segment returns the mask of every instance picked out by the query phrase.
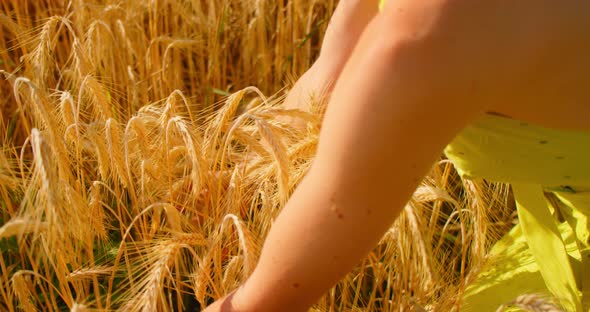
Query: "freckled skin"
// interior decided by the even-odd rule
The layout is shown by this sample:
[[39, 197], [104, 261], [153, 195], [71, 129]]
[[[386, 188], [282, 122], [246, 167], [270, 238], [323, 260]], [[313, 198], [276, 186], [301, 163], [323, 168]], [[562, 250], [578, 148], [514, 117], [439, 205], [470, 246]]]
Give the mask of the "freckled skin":
[[[234, 307], [226, 311], [286, 311], [305, 311], [371, 250], [398, 215], [424, 176], [449, 142], [465, 127], [488, 112], [552, 128], [590, 131], [590, 94], [587, 89], [590, 66], [590, 1], [525, 0], [512, 2], [487, 0], [398, 0], [388, 2], [382, 13], [375, 15], [366, 7], [375, 5], [371, 0], [345, 0], [329, 32], [333, 34], [351, 34], [340, 48], [335, 35], [324, 46], [311, 76], [307, 76], [295, 86], [299, 95], [309, 93], [305, 88], [318, 88], [318, 83], [337, 80], [325, 114], [316, 157], [311, 169], [275, 222], [265, 242], [260, 260], [253, 274], [231, 300]], [[221, 311], [217, 302], [206, 312]], [[295, 96], [287, 100], [303, 103]], [[338, 29], [350, 25], [355, 30]]]
[[344, 219], [344, 214], [339, 210], [336, 202], [334, 197], [331, 197], [331, 201], [330, 199], [331, 205], [330, 210], [334, 212], [338, 219]]

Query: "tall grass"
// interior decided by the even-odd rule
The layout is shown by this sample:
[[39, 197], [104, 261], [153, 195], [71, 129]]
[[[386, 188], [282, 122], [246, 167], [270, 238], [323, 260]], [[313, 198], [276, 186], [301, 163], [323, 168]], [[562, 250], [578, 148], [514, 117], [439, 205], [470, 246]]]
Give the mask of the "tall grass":
[[[0, 82], [0, 251], [0, 310], [15, 311], [79, 311], [102, 310], [147, 311], [198, 310], [240, 284], [254, 268], [264, 238], [280, 209], [305, 174], [315, 151], [322, 116], [281, 108], [285, 88], [311, 64], [318, 53], [321, 37], [337, 1], [193, 0], [118, 1], [10, 0], [0, 2], [0, 66], [3, 76]], [[388, 311], [393, 310], [446, 311], [458, 306], [461, 292], [483, 263], [489, 246], [511, 226], [513, 208], [507, 204], [507, 187], [486, 182], [461, 180], [450, 163], [442, 159], [423, 182], [403, 214], [370, 255], [316, 304], [315, 311]], [[293, 127], [284, 117], [300, 120], [305, 127]], [[319, 107], [325, 104], [310, 97], [310, 104]]]

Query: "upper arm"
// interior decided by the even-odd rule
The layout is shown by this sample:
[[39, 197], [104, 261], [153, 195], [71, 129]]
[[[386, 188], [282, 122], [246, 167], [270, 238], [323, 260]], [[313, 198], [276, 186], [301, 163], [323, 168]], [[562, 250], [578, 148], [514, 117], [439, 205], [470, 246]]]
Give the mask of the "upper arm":
[[322, 126], [317, 154], [311, 169], [276, 220], [265, 243], [258, 266], [240, 293], [238, 301], [270, 310], [287, 303], [291, 307], [302, 309], [316, 300], [325, 290], [350, 269], [376, 244], [415, 189], [420, 179], [425, 175], [444, 147], [461, 129], [486, 110], [482, 104], [463, 101], [459, 91], [462, 77], [456, 79], [449, 72], [449, 80], [441, 79], [440, 70], [428, 49], [435, 47], [426, 39], [414, 38], [403, 30], [384, 32], [383, 26], [392, 21], [379, 14], [369, 25], [347, 64], [333, 91]]
[[[434, 34], [437, 16], [419, 16], [418, 18], [392, 21], [391, 11], [376, 17], [368, 27], [336, 85], [325, 116], [317, 156], [312, 170], [317, 173], [331, 185], [337, 185], [336, 190], [348, 201], [374, 201], [374, 205], [382, 206], [385, 200], [401, 208], [448, 142], [464, 127], [486, 110], [484, 102], [468, 95], [471, 82], [468, 72], [452, 66], [456, 56], [448, 55], [448, 47], [437, 42]], [[397, 29], [385, 28], [395, 24]], [[417, 29], [423, 33], [416, 34]]]

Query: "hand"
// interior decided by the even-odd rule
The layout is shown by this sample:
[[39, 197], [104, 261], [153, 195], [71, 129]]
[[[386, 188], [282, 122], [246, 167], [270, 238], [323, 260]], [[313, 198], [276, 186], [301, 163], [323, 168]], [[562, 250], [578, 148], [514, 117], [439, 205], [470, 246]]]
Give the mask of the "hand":
[[244, 307], [239, 307], [235, 299], [236, 290], [228, 295], [216, 301], [212, 304], [208, 306], [203, 312], [244, 312], [247, 311], [242, 308]]
[[[319, 58], [312, 66], [297, 82], [289, 93], [285, 101], [284, 107], [288, 109], [298, 109], [309, 112], [310, 96], [324, 96], [330, 93], [343, 68], [356, 45], [360, 36], [370, 21], [378, 13], [377, 1], [355, 0], [341, 0], [331, 19], [323, 41]], [[303, 127], [303, 123], [286, 118], [298, 127]]]

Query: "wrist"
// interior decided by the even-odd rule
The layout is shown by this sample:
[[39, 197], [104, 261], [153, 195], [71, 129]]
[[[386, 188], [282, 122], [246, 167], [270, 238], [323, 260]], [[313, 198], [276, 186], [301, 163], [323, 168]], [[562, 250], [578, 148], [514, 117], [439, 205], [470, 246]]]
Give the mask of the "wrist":
[[220, 312], [247, 312], [254, 311], [250, 305], [249, 307], [248, 300], [245, 300], [243, 292], [243, 285], [232, 292], [225, 298], [222, 311]]
[[299, 109], [306, 112], [310, 112], [310, 99], [313, 97], [319, 97], [328, 95], [331, 91], [335, 82], [338, 77], [340, 70], [334, 66], [320, 59], [318, 59], [298, 80], [289, 92], [285, 101], [284, 107], [290, 109]]
[[322, 80], [326, 83], [334, 84], [338, 78], [344, 67], [348, 59], [343, 58], [339, 57], [333, 57], [324, 54], [320, 54], [318, 58], [314, 63], [308, 72], [314, 75], [318, 80]]
[[308, 90], [308, 95], [313, 94], [317, 96], [323, 95], [328, 97], [331, 92], [342, 71], [344, 64], [333, 61], [326, 58], [319, 58], [304, 75], [302, 82], [305, 85], [302, 87]]

